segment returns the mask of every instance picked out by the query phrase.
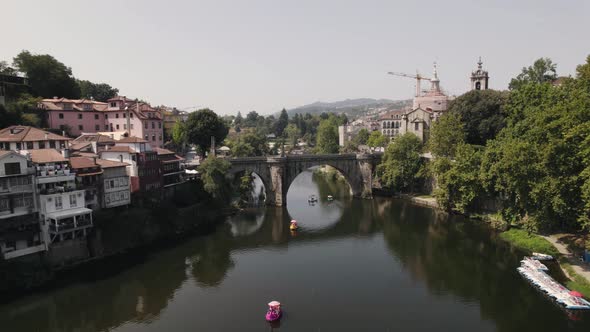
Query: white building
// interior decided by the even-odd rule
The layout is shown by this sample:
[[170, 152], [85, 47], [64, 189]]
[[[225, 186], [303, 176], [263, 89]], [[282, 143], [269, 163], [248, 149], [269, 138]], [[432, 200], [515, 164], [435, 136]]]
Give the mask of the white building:
[[75, 174], [71, 172], [68, 160], [56, 150], [50, 149], [43, 150], [32, 150], [28, 151], [37, 173], [35, 184], [39, 199], [38, 205], [39, 209], [39, 218], [41, 222], [45, 243], [49, 244], [69, 240], [86, 236], [89, 228], [93, 227], [92, 218], [92, 210], [85, 207], [85, 191], [76, 189]]
[[127, 165], [129, 164], [115, 161], [100, 159], [96, 159], [96, 163], [103, 169], [102, 180], [102, 208], [109, 208], [126, 205], [130, 204], [131, 200], [130, 183], [126, 170]]
[[0, 151], [0, 252], [3, 259], [10, 259], [47, 250], [47, 247], [43, 240], [37, 215], [37, 207], [35, 197], [34, 170], [26, 156], [21, 155], [13, 151]]

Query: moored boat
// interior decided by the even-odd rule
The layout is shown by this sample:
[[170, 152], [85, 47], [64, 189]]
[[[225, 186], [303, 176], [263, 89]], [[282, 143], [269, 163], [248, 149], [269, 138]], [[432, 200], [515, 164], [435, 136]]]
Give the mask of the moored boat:
[[309, 204], [310, 203], [314, 203], [318, 201], [317, 197], [314, 195], [310, 195], [308, 199]]
[[295, 220], [291, 220], [290, 226], [290, 230], [293, 231], [297, 230], [298, 228], [297, 221]]
[[328, 195], [327, 198], [328, 201], [333, 201], [334, 199], [332, 195]]

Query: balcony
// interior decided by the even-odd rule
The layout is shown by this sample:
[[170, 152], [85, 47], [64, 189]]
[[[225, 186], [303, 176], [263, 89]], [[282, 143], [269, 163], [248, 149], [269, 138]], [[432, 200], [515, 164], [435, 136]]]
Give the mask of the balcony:
[[39, 190], [41, 195], [51, 195], [55, 194], [66, 193], [78, 190], [79, 189], [75, 187], [77, 186], [56, 186], [52, 188], [43, 189]]
[[3, 256], [5, 260], [11, 259], [27, 255], [46, 250], [46, 248], [45, 244], [39, 244], [37, 245], [21, 249], [12, 249], [12, 248], [2, 253]]
[[5, 187], [0, 187], [0, 195], [5, 194], [11, 194], [28, 193], [33, 192], [33, 185], [31, 184], [27, 184], [25, 185], [13, 185]]

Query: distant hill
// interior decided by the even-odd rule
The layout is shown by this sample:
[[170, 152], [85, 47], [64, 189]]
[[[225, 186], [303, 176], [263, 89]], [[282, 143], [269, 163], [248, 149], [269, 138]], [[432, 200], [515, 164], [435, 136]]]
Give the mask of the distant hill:
[[381, 99], [359, 98], [357, 99], [347, 99], [342, 101], [330, 102], [317, 102], [299, 107], [287, 110], [290, 117], [297, 113], [302, 114], [308, 113], [313, 114], [320, 114], [324, 112], [328, 113], [332, 112], [341, 114], [342, 113], [346, 114], [349, 119], [353, 119], [370, 113], [374, 113], [381, 110], [402, 108], [411, 105], [412, 100], [397, 100]]

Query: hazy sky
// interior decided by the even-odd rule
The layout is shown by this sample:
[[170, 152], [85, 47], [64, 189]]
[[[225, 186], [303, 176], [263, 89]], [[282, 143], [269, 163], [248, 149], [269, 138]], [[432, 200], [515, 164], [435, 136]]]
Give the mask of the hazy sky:
[[414, 80], [386, 75], [386, 71], [431, 74], [433, 61], [438, 61], [441, 84], [451, 94], [460, 94], [468, 90], [470, 74], [480, 54], [491, 77], [490, 88], [505, 89], [510, 78], [539, 57], [551, 57], [558, 65], [558, 74], [570, 75], [590, 52], [590, 0], [435, 1], [409, 1], [283, 0], [203, 1], [152, 0], [134, 1], [1, 0], [0, 60], [10, 61], [23, 48], [34, 53], [49, 53], [72, 68], [76, 78], [107, 83], [120, 89], [122, 95], [177, 107], [207, 106], [222, 114], [253, 111], [266, 114], [318, 101], [332, 101], [360, 97], [402, 99], [412, 98], [414, 90]]

